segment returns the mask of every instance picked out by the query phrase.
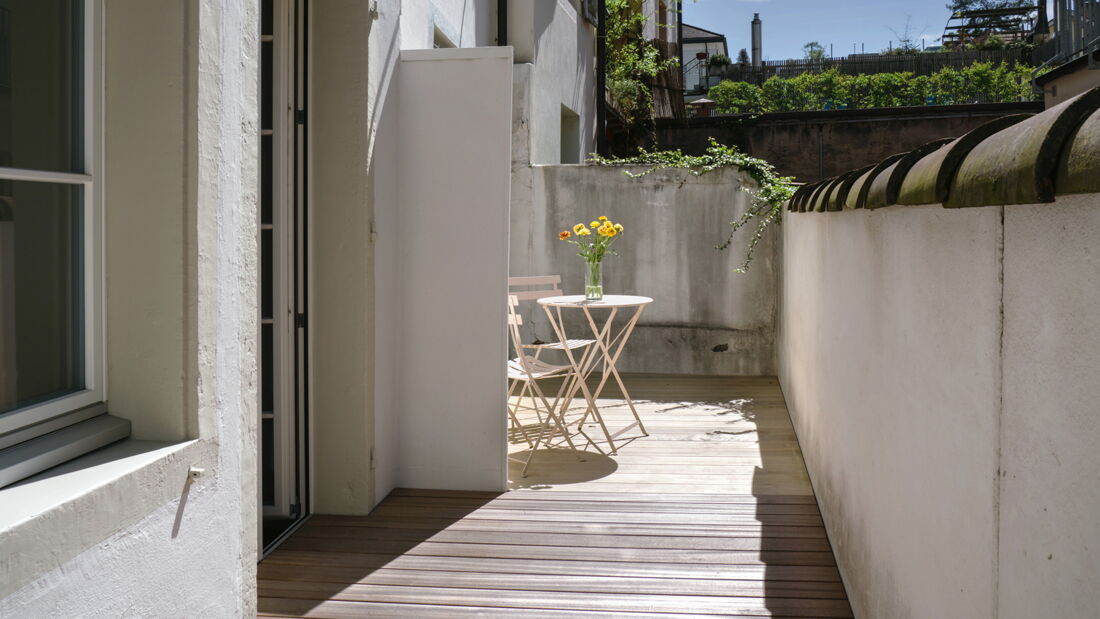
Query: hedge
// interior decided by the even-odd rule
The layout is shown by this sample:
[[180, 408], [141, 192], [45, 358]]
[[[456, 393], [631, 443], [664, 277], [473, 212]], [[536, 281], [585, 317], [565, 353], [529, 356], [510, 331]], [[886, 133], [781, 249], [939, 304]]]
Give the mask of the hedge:
[[719, 113], [755, 113], [830, 109], [863, 108], [1010, 102], [1038, 99], [1031, 86], [1032, 67], [1020, 64], [1014, 65], [977, 62], [961, 70], [947, 67], [930, 76], [916, 75], [908, 72], [848, 75], [831, 69], [818, 73], [805, 73], [792, 78], [771, 77], [760, 86], [745, 82], [723, 81], [710, 89], [707, 95]]

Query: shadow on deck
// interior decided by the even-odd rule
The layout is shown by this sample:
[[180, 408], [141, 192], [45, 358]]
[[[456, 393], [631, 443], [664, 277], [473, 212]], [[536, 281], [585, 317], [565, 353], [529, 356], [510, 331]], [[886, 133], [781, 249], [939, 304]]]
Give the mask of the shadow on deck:
[[[565, 617], [636, 616], [851, 617], [851, 613], [776, 379], [634, 375], [625, 378], [650, 435], [624, 441], [612, 456], [603, 444], [589, 445], [583, 463], [570, 450], [539, 450], [525, 479], [512, 466], [512, 492], [502, 493], [396, 489], [367, 517], [315, 516], [259, 566], [260, 614], [278, 616], [331, 617], [447, 617], [462, 616]], [[610, 427], [624, 426], [632, 417], [618, 394], [609, 393], [599, 402]], [[529, 449], [518, 432], [513, 432], [513, 453]]]

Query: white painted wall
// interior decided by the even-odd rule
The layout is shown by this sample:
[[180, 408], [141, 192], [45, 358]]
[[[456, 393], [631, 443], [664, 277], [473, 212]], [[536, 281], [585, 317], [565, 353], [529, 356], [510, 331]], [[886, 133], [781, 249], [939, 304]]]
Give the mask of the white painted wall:
[[788, 214], [784, 227], [779, 346], [780, 379], [856, 616], [879, 617], [1079, 617], [1100, 615], [1100, 571], [1094, 554], [1084, 549], [1100, 542], [1100, 497], [1090, 480], [1100, 467], [1100, 455], [1087, 438], [1100, 430], [1096, 406], [1100, 389], [1087, 375], [1096, 367], [1100, 333], [1086, 318], [1098, 299], [1095, 247], [1100, 238], [1096, 196], [1060, 198], [1057, 204], [952, 210], [931, 206], [820, 214]]
[[595, 150], [595, 30], [568, 0], [512, 0], [509, 4], [509, 44], [516, 49], [516, 61], [522, 65], [515, 72], [516, 88], [524, 93], [514, 101], [514, 137], [513, 158], [517, 165], [560, 163], [561, 125], [561, 107], [565, 106], [580, 117], [580, 133], [578, 137], [583, 158]]
[[[573, 245], [558, 240], [558, 233], [603, 214], [624, 225], [627, 231], [614, 247], [621, 254], [604, 259], [605, 293], [648, 295], [656, 300], [647, 308], [618, 364], [623, 371], [725, 375], [774, 375], [774, 332], [778, 255], [774, 234], [769, 233], [757, 247], [751, 268], [745, 275], [733, 272], [743, 261], [753, 230], [741, 230], [727, 251], [713, 249], [727, 238], [730, 222], [742, 215], [752, 199], [744, 189], [753, 185], [751, 178], [738, 170], [722, 169], [696, 177], [686, 170], [660, 170], [639, 179], [626, 176], [623, 167], [556, 165], [524, 168], [514, 173], [512, 220], [511, 275], [561, 274], [566, 294], [583, 292], [582, 263]], [[553, 335], [544, 314], [533, 307], [524, 308], [528, 335], [550, 341]], [[587, 328], [578, 314], [568, 327], [570, 333], [585, 333]], [[629, 168], [638, 173], [646, 168]]]
[[[397, 484], [409, 484], [403, 471], [403, 441], [416, 442], [414, 437], [403, 438], [405, 404], [396, 359], [405, 354], [400, 323], [406, 311], [400, 297], [402, 278], [397, 267], [403, 242], [399, 231], [403, 206], [399, 176], [417, 174], [423, 183], [426, 170], [405, 171], [399, 159], [403, 138], [399, 125], [410, 120], [398, 79], [400, 50], [431, 49], [435, 29], [461, 48], [494, 45], [496, 32], [496, 2], [380, 1], [371, 22], [367, 56], [368, 92], [365, 98], [370, 124], [362, 169], [367, 170], [372, 188], [371, 218], [377, 234], [373, 247], [373, 304], [366, 317], [372, 333], [373, 384], [374, 482], [371, 505], [382, 499]], [[513, 0], [508, 7], [510, 20], [527, 17], [524, 23], [512, 21], [509, 25], [509, 43], [518, 49], [513, 64], [511, 154], [515, 168], [526, 170], [532, 157], [555, 162], [560, 155], [560, 111], [563, 104], [580, 114], [582, 150], [587, 153], [594, 149], [594, 29], [576, 16], [576, 10], [569, 1]], [[446, 82], [457, 87], [449, 92], [438, 86], [424, 97], [439, 100], [442, 92], [460, 93], [478, 102], [487, 96], [478, 82]], [[424, 132], [450, 136], [469, 124], [465, 119], [455, 125]], [[478, 134], [469, 142], [479, 147], [485, 136]], [[463, 152], [458, 159], [468, 159], [470, 154]]]
[[[510, 172], [512, 61], [510, 48], [403, 51], [396, 77], [398, 101], [396, 216], [390, 215], [391, 228], [378, 233], [396, 238], [396, 262], [379, 265], [393, 272], [398, 322], [387, 327], [396, 330], [396, 412], [397, 427], [396, 484], [409, 487], [502, 490], [505, 484], [505, 304], [507, 286]], [[439, 92], [459, 93], [470, 83], [479, 87], [460, 97], [438, 97]]]
[[351, 0], [335, 0], [311, 3], [311, 87], [309, 113], [311, 173], [309, 204], [311, 242], [310, 281], [312, 287], [309, 312], [311, 352], [312, 488], [313, 510], [319, 513], [365, 514], [373, 505], [370, 451], [373, 440], [372, 410], [375, 381], [371, 352], [373, 332], [368, 326], [375, 296], [371, 274], [375, 262], [370, 241], [372, 186], [368, 169], [372, 115], [375, 111], [369, 79], [371, 18], [368, 3]]
[[[402, 0], [400, 4], [400, 31], [401, 49], [431, 49], [435, 40], [436, 29], [456, 47], [471, 47], [493, 45], [496, 32], [496, 0]], [[399, 4], [395, 0], [379, 2], [380, 6]]]
[[[0, 491], [0, 617], [215, 616], [255, 616], [257, 543], [256, 468], [257, 200], [257, 120], [258, 20], [256, 3], [242, 0], [208, 3], [113, 0], [105, 4], [106, 108], [104, 113], [107, 349], [109, 410], [133, 420], [135, 435], [168, 440], [170, 444], [131, 440], [101, 450]], [[189, 484], [188, 466], [205, 468], [205, 474]]]

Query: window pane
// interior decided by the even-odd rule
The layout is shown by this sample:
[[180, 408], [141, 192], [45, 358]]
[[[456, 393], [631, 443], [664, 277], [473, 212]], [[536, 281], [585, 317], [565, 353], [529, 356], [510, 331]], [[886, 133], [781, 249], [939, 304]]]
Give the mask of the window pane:
[[272, 129], [273, 88], [273, 42], [262, 42], [261, 48], [261, 129]]
[[273, 327], [272, 323], [262, 324], [261, 359], [261, 412], [273, 412], [274, 388], [273, 382], [274, 366], [273, 335]]
[[0, 413], [80, 390], [84, 387], [83, 314], [83, 239], [82, 186], [16, 181], [0, 181]]
[[274, 425], [274, 420], [269, 418], [261, 420], [262, 445], [261, 449], [262, 467], [262, 504], [267, 505], [274, 505], [275, 482]]
[[83, 172], [83, 108], [82, 95], [83, 59], [82, 0], [0, 0], [0, 165], [21, 168], [70, 172]]

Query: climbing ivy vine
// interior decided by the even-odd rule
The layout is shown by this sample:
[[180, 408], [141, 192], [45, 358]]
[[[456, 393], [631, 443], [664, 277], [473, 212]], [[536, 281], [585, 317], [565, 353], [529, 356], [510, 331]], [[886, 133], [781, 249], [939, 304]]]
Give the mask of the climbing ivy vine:
[[[661, 71], [680, 62], [677, 58], [662, 59], [659, 49], [644, 37], [644, 26], [650, 18], [645, 15], [642, 0], [606, 0], [606, 38], [607, 42], [606, 59], [606, 75], [607, 89], [611, 99], [629, 124], [652, 121], [653, 103], [649, 82]], [[658, 28], [670, 27], [665, 24], [657, 24]]]
[[628, 177], [641, 178], [661, 169], [687, 169], [696, 177], [721, 168], [735, 168], [745, 172], [756, 182], [756, 188], [743, 188], [753, 197], [748, 208], [738, 219], [731, 221], [729, 233], [725, 241], [715, 246], [716, 250], [724, 250], [729, 248], [737, 231], [755, 221], [755, 226], [743, 263], [735, 270], [741, 274], [747, 271], [752, 261], [754, 251], [770, 226], [781, 224], [784, 207], [794, 192], [793, 178], [778, 175], [772, 165], [765, 160], [748, 156], [736, 147], [724, 145], [711, 138], [710, 143], [703, 155], [685, 155], [679, 150], [654, 150], [638, 149], [638, 154], [632, 157], [604, 157], [593, 154], [588, 161], [598, 165], [640, 165], [649, 167], [641, 172], [623, 171]]

